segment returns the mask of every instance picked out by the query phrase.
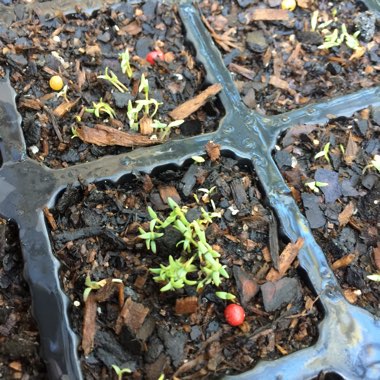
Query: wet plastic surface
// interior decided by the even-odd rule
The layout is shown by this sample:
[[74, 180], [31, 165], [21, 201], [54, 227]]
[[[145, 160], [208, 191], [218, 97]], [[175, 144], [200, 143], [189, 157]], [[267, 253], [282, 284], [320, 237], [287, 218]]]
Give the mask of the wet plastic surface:
[[370, 380], [380, 379], [380, 321], [366, 311], [351, 305], [344, 299], [337, 281], [320, 248], [316, 243], [304, 217], [300, 212], [271, 156], [271, 152], [280, 132], [299, 124], [316, 124], [326, 122], [332, 113], [336, 116], [348, 116], [370, 105], [380, 106], [380, 87], [368, 89], [276, 116], [264, 117], [244, 106], [228, 71], [223, 64], [222, 58], [204, 27], [197, 11], [192, 5], [182, 4], [179, 8], [181, 18], [185, 26], [188, 40], [195, 46], [198, 61], [204, 65], [209, 83], [222, 83], [223, 87], [220, 98], [226, 112], [217, 131], [207, 134], [148, 148], [140, 149], [119, 156], [105, 157], [94, 162], [58, 170], [51, 170], [27, 157], [25, 144], [20, 124], [21, 118], [16, 109], [14, 92], [6, 78], [0, 82], [0, 146], [3, 164], [0, 170], [0, 216], [14, 220], [18, 224], [25, 267], [25, 275], [31, 290], [34, 314], [39, 328], [41, 341], [41, 355], [47, 364], [50, 379], [82, 379], [77, 353], [77, 339], [69, 326], [67, 310], [68, 300], [61, 290], [58, 277], [59, 262], [53, 256], [42, 208], [52, 206], [58, 193], [69, 184], [78, 184], [78, 177], [90, 182], [106, 179], [115, 181], [134, 171], [150, 173], [153, 169], [169, 164], [180, 165], [192, 156], [204, 154], [205, 144], [211, 140], [221, 145], [223, 151], [231, 152], [239, 158], [251, 160], [271, 206], [278, 216], [283, 232], [292, 242], [303, 236], [305, 241], [298, 258], [321, 302], [325, 316], [319, 327], [319, 338], [317, 343], [313, 346], [272, 362], [261, 362], [250, 371], [227, 379], [312, 379], [321, 372], [335, 372], [347, 380], [365, 379]]

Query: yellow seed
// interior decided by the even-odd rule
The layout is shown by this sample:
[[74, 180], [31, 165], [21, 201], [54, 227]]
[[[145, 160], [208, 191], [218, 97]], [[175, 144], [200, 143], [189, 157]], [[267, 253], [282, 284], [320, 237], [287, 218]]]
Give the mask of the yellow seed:
[[296, 0], [283, 0], [281, 3], [281, 7], [283, 10], [287, 10], [292, 11], [296, 8], [297, 3]]
[[59, 75], [55, 75], [50, 78], [49, 84], [52, 90], [53, 89], [55, 91], [59, 91], [62, 89], [64, 84], [62, 79]]

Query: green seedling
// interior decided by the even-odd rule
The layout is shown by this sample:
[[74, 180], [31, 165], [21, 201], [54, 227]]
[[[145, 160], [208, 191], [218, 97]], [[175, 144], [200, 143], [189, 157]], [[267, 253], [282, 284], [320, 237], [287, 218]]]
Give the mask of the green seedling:
[[140, 233], [139, 238], [145, 240], [147, 249], [150, 250], [152, 250], [153, 253], [156, 253], [156, 244], [155, 240], [164, 235], [163, 233], [158, 233], [151, 230], [148, 232], [144, 231], [140, 226], [139, 231]]
[[[161, 291], [175, 290], [181, 288], [185, 285], [197, 285], [197, 289], [201, 289], [206, 285], [211, 283], [217, 286], [221, 284], [222, 277], [229, 278], [224, 266], [219, 261], [220, 254], [211, 247], [206, 238], [205, 230], [215, 217], [220, 217], [220, 213], [214, 212], [210, 213], [201, 207], [201, 217], [190, 222], [186, 218], [187, 208], [182, 208], [172, 199], [168, 197], [168, 205], [172, 210], [169, 216], [162, 222], [152, 208], [148, 207], [148, 212], [151, 218], [150, 227], [150, 232], [147, 233], [141, 229], [140, 232], [146, 234], [144, 238], [150, 238], [152, 234], [157, 234], [156, 230], [165, 232], [165, 228], [171, 225], [182, 233], [183, 239], [178, 243], [189, 258], [181, 257], [175, 260], [171, 255], [168, 266], [161, 264], [159, 268], [149, 269], [153, 273], [157, 275], [153, 278], [157, 282], [164, 282], [165, 284], [161, 289]], [[197, 281], [187, 279], [187, 273], [197, 272], [200, 277]], [[194, 264], [199, 261], [199, 268]]]
[[79, 133], [78, 135], [77, 128], [75, 127], [71, 127], [72, 136], [71, 137], [72, 139], [76, 137], [80, 138]]
[[66, 102], [70, 102], [69, 101], [67, 97], [68, 85], [65, 85], [61, 91], [56, 94], [56, 98], [63, 97]]
[[[128, 92], [128, 88], [122, 83], [120, 81], [115, 73], [107, 67], [106, 66], [104, 75], [99, 75], [97, 78], [103, 79], [109, 82], [110, 83], [118, 90], [122, 93]], [[107, 72], [110, 71], [110, 74]]]
[[367, 278], [373, 281], [380, 282], [380, 274], [371, 274], [373, 275], [368, 275]]
[[[84, 291], [83, 296], [84, 303], [87, 299], [92, 290], [97, 290], [105, 286], [107, 282], [107, 280], [105, 279], [98, 281], [92, 281], [89, 275], [88, 276], [87, 274], [85, 282], [86, 288]], [[112, 279], [112, 282], [117, 283], [122, 283], [122, 280], [118, 279]]]
[[317, 26], [318, 21], [319, 11], [317, 10], [313, 12], [311, 18], [311, 31], [315, 31]]
[[347, 31], [346, 25], [344, 24], [342, 24], [341, 29], [342, 33], [340, 35], [344, 37], [346, 45], [353, 50], [357, 50], [360, 46], [360, 44], [357, 37], [359, 36], [360, 32], [361, 31], [357, 31], [352, 35], [350, 35]]
[[201, 163], [205, 162], [205, 159], [201, 156], [192, 156], [191, 158], [197, 163]]
[[93, 102], [93, 108], [86, 108], [85, 110], [86, 112], [94, 114], [96, 117], [100, 117], [100, 113], [106, 113], [109, 117], [113, 118], [112, 119], [116, 117], [116, 113], [112, 107], [107, 103], [103, 102], [102, 98], [100, 98], [100, 101], [96, 103], [97, 102]]
[[363, 170], [363, 175], [368, 169], [372, 168], [375, 168], [379, 173], [380, 171], [380, 155], [375, 155], [373, 160], [370, 161], [370, 164], [366, 165], [364, 169]]
[[112, 367], [116, 373], [118, 380], [122, 380], [123, 376], [123, 374], [129, 374], [133, 372], [128, 368], [124, 368], [122, 369], [116, 365], [112, 365]]
[[169, 265], [165, 266], [161, 264], [159, 268], [150, 269], [151, 273], [156, 274], [156, 275], [153, 279], [157, 282], [164, 282], [167, 284], [161, 288], [161, 292], [172, 290], [177, 290], [184, 287], [186, 285], [196, 285], [198, 281], [190, 280], [186, 277], [190, 273], [198, 271], [197, 267], [191, 263], [195, 257], [193, 257], [186, 261], [182, 258], [177, 259], [175, 260], [170, 254], [169, 259]]
[[221, 299], [225, 300], [234, 301], [236, 300], [236, 296], [230, 293], [226, 292], [218, 291], [219, 292], [215, 292], [215, 295]]
[[309, 182], [305, 184], [307, 186], [313, 191], [317, 193], [319, 193], [319, 188], [322, 187], [328, 186], [328, 183], [323, 182], [313, 181], [314, 182]]
[[324, 43], [317, 48], [322, 49], [328, 49], [333, 47], [340, 46], [344, 41], [347, 46], [353, 50], [356, 50], [361, 47], [357, 37], [358, 37], [361, 31], [356, 31], [352, 36], [347, 32], [347, 28], [344, 22], [341, 26], [341, 33], [337, 28], [331, 33], [325, 35], [324, 39]]
[[170, 135], [171, 129], [177, 127], [183, 123], [185, 121], [183, 120], [177, 120], [170, 123], [169, 124], [163, 123], [158, 120], [153, 120], [152, 128], [159, 130], [160, 132], [159, 136], [161, 140], [163, 140]]
[[328, 163], [330, 163], [329, 152], [330, 146], [330, 142], [329, 142], [325, 144], [322, 151], [318, 152], [314, 157], [316, 159], [321, 158], [319, 157], [324, 157]]
[[119, 58], [121, 58], [121, 63], [120, 63], [123, 74], [125, 74], [129, 77], [127, 78], [132, 78], [133, 74], [133, 73], [132, 69], [130, 65], [130, 57], [128, 47], [125, 51], [125, 52], [119, 54]]

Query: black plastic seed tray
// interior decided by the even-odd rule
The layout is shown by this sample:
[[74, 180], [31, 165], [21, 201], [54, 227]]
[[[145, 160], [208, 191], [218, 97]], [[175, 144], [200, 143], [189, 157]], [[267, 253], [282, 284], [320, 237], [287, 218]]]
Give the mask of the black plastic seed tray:
[[312, 379], [322, 371], [335, 373], [347, 380], [365, 379], [370, 380], [380, 380], [380, 321], [363, 309], [353, 306], [346, 301], [335, 277], [292, 196], [272, 158], [271, 153], [277, 138], [281, 132], [298, 124], [315, 124], [327, 122], [330, 113], [338, 116], [350, 116], [356, 111], [372, 105], [380, 106], [380, 87], [371, 88], [276, 116], [264, 117], [244, 106], [218, 51], [205, 28], [195, 7], [190, 4], [181, 4], [178, 10], [186, 30], [187, 38], [195, 47], [197, 60], [202, 63], [207, 73], [207, 83], [221, 83], [224, 87], [219, 97], [227, 113], [215, 132], [149, 148], [139, 149], [123, 155], [102, 158], [97, 161], [58, 170], [51, 170], [27, 157], [25, 143], [20, 125], [22, 121], [15, 104], [15, 94], [7, 78], [0, 82], [0, 144], [2, 160], [0, 171], [0, 216], [14, 220], [18, 226], [25, 268], [24, 273], [32, 295], [33, 311], [40, 333], [41, 356], [47, 364], [49, 379], [82, 379], [77, 353], [77, 339], [70, 327], [67, 311], [69, 301], [62, 291], [58, 277], [59, 263], [53, 255], [42, 208], [53, 206], [57, 194], [70, 184], [78, 184], [78, 178], [90, 181], [108, 180], [116, 181], [133, 171], [149, 173], [154, 169], [170, 164], [181, 165], [192, 156], [203, 154], [206, 143], [211, 140], [219, 144], [224, 152], [229, 152], [241, 159], [250, 160], [265, 192], [270, 205], [280, 221], [283, 233], [293, 242], [301, 237], [305, 240], [298, 257], [301, 265], [305, 271], [316, 294], [320, 295], [320, 301], [325, 316], [319, 327], [319, 339], [315, 345], [275, 361], [261, 362], [252, 370], [237, 376], [226, 377], [240, 379]]

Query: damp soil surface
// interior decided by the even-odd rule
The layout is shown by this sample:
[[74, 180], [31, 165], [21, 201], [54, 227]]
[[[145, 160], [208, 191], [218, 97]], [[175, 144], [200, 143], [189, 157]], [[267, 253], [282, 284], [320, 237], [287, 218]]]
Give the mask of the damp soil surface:
[[[62, 263], [61, 276], [64, 289], [72, 302], [70, 313], [73, 328], [81, 338], [80, 356], [85, 379], [115, 378], [111, 364], [131, 368], [133, 378], [157, 379], [163, 372], [168, 378], [210, 378], [214, 375], [247, 371], [260, 359], [274, 359], [311, 345], [317, 338], [317, 323], [322, 317], [314, 303], [317, 296], [311, 293], [297, 272], [297, 259], [293, 260], [270, 293], [268, 275], [289, 242], [275, 239], [277, 228], [252, 170], [243, 163], [230, 158], [204, 156], [207, 160], [202, 164], [188, 163], [183, 169], [162, 167], [148, 176], [140, 172], [117, 183], [82, 183], [80, 188], [68, 188], [60, 197], [49, 218], [55, 253]], [[9, 27], [0, 25], [0, 72], [9, 70], [12, 83], [18, 95], [17, 103], [30, 157], [52, 168], [60, 168], [128, 151], [131, 147], [93, 144], [73, 135], [77, 129], [86, 128], [129, 133], [135, 140], [156, 144], [162, 135], [160, 130], [147, 130], [144, 136], [131, 129], [127, 113], [129, 102], [145, 99], [139, 88], [142, 73], [149, 79], [149, 96], [162, 104], [154, 118], [168, 125], [170, 112], [208, 87], [203, 68], [196, 63], [193, 48], [186, 44], [185, 34], [175, 7], [150, 1], [135, 2], [98, 11], [91, 16], [80, 13], [47, 18], [30, 11], [22, 1], [6, 2], [8, 7], [17, 6], [18, 19]], [[280, 12], [279, 0], [262, 1], [202, 1], [199, 6], [246, 105], [263, 114], [276, 114], [317, 101], [379, 84], [380, 38], [375, 17], [354, 1], [319, 2], [301, 1], [293, 13]], [[274, 157], [329, 260], [349, 301], [377, 314], [379, 309], [379, 285], [366, 277], [380, 270], [379, 215], [379, 173], [372, 164], [379, 153], [380, 109], [368, 108], [350, 118], [334, 119], [333, 110], [328, 125], [297, 126], [280, 140]], [[209, 244], [217, 251], [230, 278], [223, 280], [219, 290], [234, 294], [245, 309], [246, 320], [239, 328], [228, 325], [222, 313], [227, 303], [215, 296], [216, 287], [209, 283], [199, 292], [188, 286], [175, 292], [159, 292], [162, 285], [154, 281], [149, 269], [168, 264], [168, 255], [182, 255], [177, 246], [179, 239], [157, 241], [157, 253], [153, 254], [138, 237], [140, 228], [148, 231], [150, 218], [146, 207], [151, 206], [163, 221], [169, 214], [168, 195], [197, 219], [202, 207], [210, 213], [221, 213], [204, 228]], [[38, 336], [29, 312], [30, 300], [22, 276], [22, 260], [17, 247], [15, 228], [3, 221], [0, 225], [0, 300], [3, 312], [0, 316], [0, 369], [3, 378], [43, 379], [46, 371], [38, 357]], [[181, 138], [214, 130], [225, 113], [216, 95], [185, 119], [181, 127], [171, 129], [170, 138]], [[350, 36], [360, 30], [356, 51], [347, 45], [348, 38], [328, 49], [318, 48], [335, 29], [340, 37], [344, 23]], [[130, 90], [122, 93], [108, 82], [98, 78], [108, 66]], [[91, 292], [86, 305], [83, 301], [86, 274], [94, 281], [108, 280], [105, 287]], [[129, 48], [133, 74], [130, 78], [121, 73], [119, 55]], [[58, 95], [49, 86], [49, 79], [58, 73], [67, 85], [67, 93]], [[88, 111], [101, 99], [115, 110], [114, 118], [102, 111], [98, 117]], [[164, 52], [164, 58], [151, 64], [145, 60], [147, 53], [155, 49]], [[210, 195], [200, 189], [213, 189]], [[257, 12], [257, 7], [271, 10]], [[189, 278], [199, 280], [194, 272]], [[176, 236], [175, 229], [168, 236]]]

